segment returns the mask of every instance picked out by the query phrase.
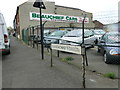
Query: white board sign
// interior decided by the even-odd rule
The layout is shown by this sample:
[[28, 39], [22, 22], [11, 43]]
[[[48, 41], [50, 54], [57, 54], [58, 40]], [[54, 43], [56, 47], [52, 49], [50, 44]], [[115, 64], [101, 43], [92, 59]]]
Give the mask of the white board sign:
[[56, 44], [51, 44], [51, 48], [54, 50], [56, 50], [68, 52], [77, 54], [81, 54], [81, 46], [74, 46], [68, 45]]

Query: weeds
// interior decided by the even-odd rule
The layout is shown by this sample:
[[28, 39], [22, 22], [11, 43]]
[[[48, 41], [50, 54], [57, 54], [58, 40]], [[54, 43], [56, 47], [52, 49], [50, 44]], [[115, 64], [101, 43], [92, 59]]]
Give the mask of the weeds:
[[116, 77], [116, 74], [114, 72], [110, 72], [105, 74], [102, 76], [107, 77], [113, 79], [117, 78]]
[[63, 58], [62, 57], [61, 61], [65, 62], [74, 60], [74, 58], [70, 56], [67, 57]]

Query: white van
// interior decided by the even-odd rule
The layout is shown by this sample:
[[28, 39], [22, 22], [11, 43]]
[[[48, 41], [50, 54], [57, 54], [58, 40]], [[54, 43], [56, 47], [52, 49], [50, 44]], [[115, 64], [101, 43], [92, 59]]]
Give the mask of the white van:
[[10, 54], [10, 41], [8, 33], [6, 24], [2, 13], [0, 13], [0, 52], [2, 52], [2, 54]]

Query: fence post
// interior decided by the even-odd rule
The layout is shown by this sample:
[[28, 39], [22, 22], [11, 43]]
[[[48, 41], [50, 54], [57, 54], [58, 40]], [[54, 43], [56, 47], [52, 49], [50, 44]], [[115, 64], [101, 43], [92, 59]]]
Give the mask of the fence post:
[[34, 42], [34, 27], [32, 27], [33, 35], [33, 39], [32, 37], [33, 41], [32, 39], [33, 43], [33, 49], [35, 47]]
[[30, 28], [30, 46], [32, 46], [32, 42], [31, 35], [31, 26]]
[[29, 27], [28, 30], [28, 47], [29, 45], [29, 38], [30, 40], [29, 35]]
[[51, 54], [51, 67], [53, 67], [53, 63], [52, 54], [52, 48], [50, 48]]
[[86, 48], [85, 50], [84, 36], [84, 23], [86, 16], [85, 14], [83, 21], [82, 22], [82, 35], [83, 33], [82, 38], [82, 47], [81, 45], [82, 49], [82, 57], [83, 61], [82, 59], [83, 64], [82, 69], [83, 67], [83, 88], [86, 88], [85, 75], [86, 68], [85, 67], [85, 63], [86, 57], [85, 59], [86, 55], [86, 50], [85, 52]]
[[39, 35], [40, 37], [39, 33], [38, 35], [39, 31], [38, 27], [37, 25], [37, 43], [36, 41], [37, 47], [37, 51], [38, 49], [38, 39], [39, 37], [39, 41], [40, 39]]
[[[59, 57], [59, 49], [57, 52], [57, 56]], [[59, 43], [59, 38], [58, 40], [58, 45]]]
[[22, 39], [24, 42], [24, 28], [22, 31]]
[[28, 36], [29, 32], [27, 27], [26, 32], [26, 44], [30, 45], [29, 44], [29, 36], [28, 38], [29, 34]]
[[83, 76], [83, 88], [86, 88], [85, 75], [86, 68], [85, 67], [86, 56], [85, 53], [86, 52], [85, 49], [85, 45], [83, 43], [81, 47], [82, 49], [81, 54], [82, 52], [81, 56], [82, 54], [82, 64]]
[[88, 66], [88, 62], [87, 58], [86, 47], [85, 50], [85, 54], [86, 66]]

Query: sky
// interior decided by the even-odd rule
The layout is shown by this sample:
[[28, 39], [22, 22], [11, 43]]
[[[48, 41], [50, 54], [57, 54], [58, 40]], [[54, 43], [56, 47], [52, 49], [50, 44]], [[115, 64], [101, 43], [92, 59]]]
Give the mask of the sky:
[[[103, 23], [104, 24], [114, 23], [118, 22], [118, 3], [120, 0], [47, 0], [50, 1], [54, 1], [56, 5], [66, 6], [71, 7], [78, 8], [87, 12], [89, 12], [93, 13], [93, 19], [96, 20], [97, 20]], [[13, 27], [13, 20], [15, 16], [17, 7], [18, 6], [28, 0], [1, 0], [0, 3], [0, 12], [2, 12], [2, 14], [3, 14], [8, 27], [10, 26]]]

